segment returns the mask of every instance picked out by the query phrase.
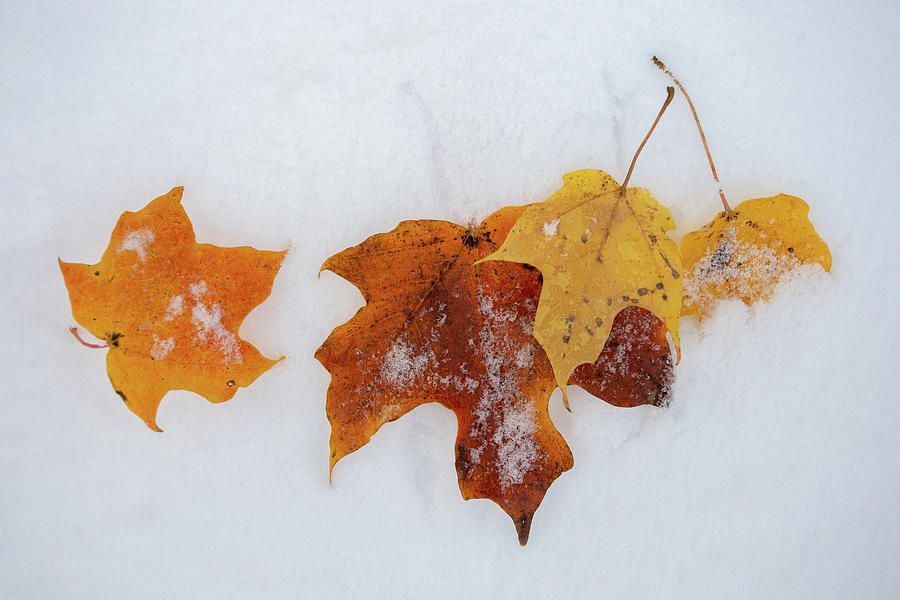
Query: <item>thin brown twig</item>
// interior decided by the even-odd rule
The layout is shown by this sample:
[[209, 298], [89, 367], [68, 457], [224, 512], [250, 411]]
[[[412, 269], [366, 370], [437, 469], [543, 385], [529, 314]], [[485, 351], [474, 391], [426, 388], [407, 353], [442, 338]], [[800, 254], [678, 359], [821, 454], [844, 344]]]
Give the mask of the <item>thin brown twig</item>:
[[652, 61], [658, 68], [671, 78], [678, 87], [687, 101], [698, 129], [712, 173], [714, 179], [718, 186], [718, 192], [724, 207], [727, 213], [734, 214], [726, 199], [710, 152], [706, 137], [703, 130], [698, 117], [697, 112], [689, 95], [683, 86], [662, 61], [653, 55]]
[[85, 341], [79, 334], [77, 328], [73, 326], [69, 330], [76, 339], [83, 345], [89, 348], [98, 349], [109, 348], [109, 342], [102, 345], [95, 344]]
[[668, 85], [667, 90], [667, 97], [654, 121], [645, 137], [638, 148], [632, 160], [631, 164], [620, 188], [623, 192], [623, 193], [630, 179], [638, 157], [654, 130], [663, 114], [674, 97], [674, 88]]

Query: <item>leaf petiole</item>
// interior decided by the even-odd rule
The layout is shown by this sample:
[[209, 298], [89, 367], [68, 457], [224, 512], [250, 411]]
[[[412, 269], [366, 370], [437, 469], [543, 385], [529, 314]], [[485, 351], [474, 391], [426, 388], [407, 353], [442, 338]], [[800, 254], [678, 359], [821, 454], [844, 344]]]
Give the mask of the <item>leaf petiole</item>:
[[94, 344], [86, 341], [79, 335], [77, 327], [72, 326], [69, 330], [79, 343], [89, 348], [97, 349], [101, 349], [108, 348], [109, 344], [108, 342], [101, 345], [99, 344]]
[[689, 95], [683, 86], [662, 61], [653, 55], [652, 61], [658, 68], [671, 78], [681, 91], [687, 101], [698, 129], [711, 170], [713, 178], [718, 185], [718, 192], [726, 212], [729, 217], [734, 214], [725, 197], [708, 145], [704, 132], [701, 125], [695, 108]]
[[672, 100], [674, 95], [674, 88], [668, 85], [667, 90], [667, 97], [654, 121], [645, 137], [641, 143], [633, 157], [631, 164], [620, 188], [620, 192], [624, 193], [633, 171], [638, 157], [654, 130], [663, 114]]

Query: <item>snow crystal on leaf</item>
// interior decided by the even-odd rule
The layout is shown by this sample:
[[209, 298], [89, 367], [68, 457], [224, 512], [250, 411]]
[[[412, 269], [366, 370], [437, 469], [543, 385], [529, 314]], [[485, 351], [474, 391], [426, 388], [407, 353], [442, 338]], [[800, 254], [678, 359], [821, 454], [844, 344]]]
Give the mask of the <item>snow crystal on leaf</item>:
[[150, 356], [155, 360], [163, 360], [174, 349], [175, 345], [174, 338], [170, 337], [162, 340], [158, 335], [153, 334], [153, 344], [150, 351]]
[[802, 264], [798, 258], [777, 253], [769, 246], [759, 246], [739, 240], [734, 226], [725, 229], [724, 235], [719, 244], [712, 248], [689, 270], [684, 279], [683, 292], [686, 304], [696, 303], [701, 306], [712, 306], [726, 289], [729, 296], [736, 298], [752, 298], [767, 295], [765, 291], [773, 289], [783, 276]]
[[175, 295], [170, 300], [166, 309], [166, 313], [163, 319], [165, 321], [170, 321], [182, 314], [184, 307], [184, 299], [183, 295]]
[[503, 488], [522, 483], [525, 475], [531, 471], [533, 466], [541, 458], [535, 439], [537, 429], [535, 408], [524, 401], [520, 400], [512, 404], [504, 404], [500, 423], [491, 440], [497, 447], [500, 475], [500, 483]]
[[422, 375], [428, 365], [435, 361], [435, 356], [433, 352], [419, 353], [400, 336], [394, 342], [386, 354], [380, 372], [381, 378], [392, 386], [402, 389], [408, 388], [413, 381]]
[[558, 218], [544, 224], [542, 229], [545, 236], [549, 238], [556, 235], [560, 221]]
[[204, 341], [212, 340], [218, 350], [224, 355], [224, 363], [240, 363], [243, 359], [240, 349], [240, 342], [235, 334], [231, 332], [222, 324], [221, 320], [224, 315], [224, 311], [218, 304], [214, 304], [210, 307], [198, 302], [192, 309], [192, 322], [195, 327], [194, 331], [197, 338]]
[[473, 410], [474, 419], [472, 437], [478, 439], [488, 427], [493, 427], [493, 432], [479, 448], [470, 449], [469, 461], [478, 464], [487, 444], [495, 447], [499, 480], [502, 488], [521, 484], [525, 475], [532, 470], [542, 456], [534, 436], [537, 431], [536, 412], [533, 406], [527, 402], [521, 389], [522, 370], [530, 369], [533, 363], [534, 350], [532, 346], [516, 340], [492, 327], [492, 323], [515, 320], [516, 312], [495, 307], [493, 299], [483, 295], [479, 300], [479, 312], [490, 318], [478, 333], [478, 341], [473, 344], [485, 370], [480, 389], [481, 393], [477, 404]]
[[118, 248], [117, 253], [125, 251], [132, 251], [136, 253], [141, 261], [145, 260], [148, 246], [155, 238], [154, 233], [149, 229], [139, 229], [127, 233]]
[[208, 290], [207, 284], [203, 279], [201, 281], [189, 284], [189, 290], [192, 297], [196, 300], [200, 300], [203, 296]]

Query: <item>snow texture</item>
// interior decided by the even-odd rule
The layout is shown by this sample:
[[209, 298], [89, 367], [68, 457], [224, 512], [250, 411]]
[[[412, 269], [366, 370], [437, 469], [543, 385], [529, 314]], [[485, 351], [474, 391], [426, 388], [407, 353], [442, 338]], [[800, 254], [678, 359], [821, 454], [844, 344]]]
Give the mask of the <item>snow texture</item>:
[[[897, 2], [690, 2], [380, 3], [156, 1], [142, 4], [38, 1], [0, 4], [0, 255], [7, 266], [0, 292], [0, 376], [4, 386], [0, 441], [0, 597], [5, 598], [496, 598], [900, 598], [900, 404], [896, 381], [899, 232], [900, 81], [893, 57], [900, 55]], [[503, 205], [542, 201], [561, 186], [564, 172], [599, 167], [620, 180], [664, 97], [667, 80], [648, 60], [655, 53], [674, 70], [694, 98], [730, 202], [787, 193], [807, 200], [813, 225], [833, 250], [833, 270], [793, 269], [767, 304], [725, 303], [707, 321], [681, 320], [682, 353], [669, 408], [617, 409], [571, 388], [572, 414], [562, 410], [559, 391], [551, 399], [551, 416], [573, 451], [576, 465], [553, 484], [534, 518], [529, 544], [519, 548], [511, 520], [492, 502], [461, 500], [452, 456], [457, 419], [441, 406], [427, 405], [382, 428], [366, 447], [340, 461], [329, 486], [325, 395], [330, 377], [311, 356], [333, 328], [349, 319], [363, 302], [354, 286], [318, 268], [328, 256], [412, 217], [477, 222]], [[151, 431], [120, 403], [106, 376], [105, 351], [82, 348], [66, 331], [74, 323], [56, 260], [98, 262], [120, 213], [137, 210], [179, 184], [199, 242], [270, 249], [292, 246], [269, 299], [244, 321], [240, 334], [267, 355], [289, 357], [221, 406], [185, 391], [169, 392], [159, 409], [162, 434]], [[721, 208], [687, 104], [677, 94], [637, 163], [630, 184], [649, 189], [677, 221], [676, 239], [710, 221]], [[510, 414], [510, 431], [527, 431], [528, 415]], [[193, 300], [185, 289], [181, 309], [190, 318]]]
[[147, 229], [140, 229], [127, 232], [117, 250], [120, 253], [124, 251], [132, 251], [136, 253], [141, 261], [145, 260], [148, 246], [153, 241], [155, 236], [151, 230]]
[[158, 334], [153, 334], [153, 344], [150, 351], [151, 357], [155, 360], [161, 360], [165, 359], [175, 346], [174, 338], [171, 337], [163, 339], [159, 338]]
[[739, 298], [757, 297], [772, 288], [792, 270], [800, 266], [802, 261], [792, 256], [777, 253], [769, 246], [760, 246], [739, 240], [734, 226], [730, 226], [724, 230], [723, 237], [719, 244], [712, 248], [685, 273], [683, 284], [683, 293], [686, 303], [697, 304], [703, 307], [712, 306], [715, 302], [717, 286], [724, 286]]

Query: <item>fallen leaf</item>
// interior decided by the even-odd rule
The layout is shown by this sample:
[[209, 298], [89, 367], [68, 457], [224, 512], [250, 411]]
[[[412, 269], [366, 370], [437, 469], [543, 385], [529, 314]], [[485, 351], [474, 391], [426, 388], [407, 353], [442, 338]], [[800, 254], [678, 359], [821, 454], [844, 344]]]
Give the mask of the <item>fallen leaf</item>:
[[59, 262], [69, 295], [75, 320], [95, 336], [108, 342], [107, 369], [113, 388], [129, 408], [157, 432], [156, 415], [160, 401], [169, 390], [181, 389], [196, 392], [211, 402], [223, 402], [233, 397], [238, 387], [246, 387], [278, 361], [265, 358], [253, 346], [236, 335], [246, 314], [267, 298], [286, 251], [262, 251], [248, 247], [226, 248], [196, 243], [192, 226], [180, 202], [183, 189], [179, 186], [137, 212], [125, 212], [116, 224], [108, 247], [98, 265]]
[[770, 296], [778, 282], [786, 273], [803, 264], [818, 264], [826, 271], [830, 270], [832, 258], [828, 247], [814, 229], [808, 218], [809, 206], [800, 198], [783, 194], [772, 197], [748, 200], [738, 205], [732, 212], [721, 211], [713, 221], [698, 231], [687, 234], [681, 241], [682, 260], [685, 268], [683, 314], [706, 316], [718, 300], [726, 298], [740, 299], [748, 304]]
[[507, 208], [494, 213], [477, 228], [468, 229], [445, 221], [404, 221], [392, 232], [376, 235], [328, 259], [322, 266], [358, 286], [367, 302], [349, 322], [336, 328], [315, 354], [332, 376], [325, 408], [332, 427], [330, 466], [365, 444], [382, 425], [427, 402], [439, 402], [457, 415], [456, 466], [462, 498], [490, 498], [513, 518], [522, 545], [528, 539], [532, 517], [551, 483], [574, 463], [570, 450], [550, 419], [547, 407], [554, 385], [548, 361], [531, 335], [534, 309], [540, 283], [538, 273], [522, 265], [507, 263], [473, 264], [496, 247], [495, 240], [504, 235], [523, 209]]
[[608, 339], [598, 359], [591, 364], [583, 364], [576, 368], [568, 383], [579, 386], [595, 396], [615, 406], [622, 407], [633, 407], [647, 404], [661, 406], [668, 406], [674, 374], [674, 365], [664, 323], [650, 312], [642, 308], [631, 306], [623, 310], [616, 316]]
[[[555, 386], [549, 361], [531, 334], [542, 276], [530, 266], [507, 262], [476, 263], [500, 244], [525, 207], [509, 207], [496, 212], [476, 228], [467, 229], [444, 221], [405, 221], [389, 233], [379, 234], [328, 259], [323, 266], [358, 286], [367, 302], [349, 322], [335, 329], [315, 355], [332, 376], [325, 409], [332, 427], [330, 467], [367, 443], [382, 425], [398, 418], [423, 403], [438, 402], [457, 415], [456, 466], [462, 498], [490, 498], [512, 517], [522, 544], [527, 541], [532, 518], [551, 483], [574, 463], [567, 445], [550, 420], [546, 404]], [[672, 377], [672, 364], [663, 324], [641, 308], [628, 308], [617, 317], [609, 343], [595, 363], [576, 370], [571, 382], [618, 406], [665, 403]]]
[[627, 307], [641, 307], [658, 316], [672, 336], [679, 356], [678, 320], [681, 310], [681, 263], [676, 244], [666, 233], [676, 226], [667, 209], [661, 205], [644, 189], [620, 187], [612, 177], [599, 170], [582, 170], [564, 175], [564, 186], [543, 203], [530, 205], [515, 224], [501, 247], [484, 260], [511, 261], [533, 265], [542, 272], [544, 280], [533, 333], [550, 358], [557, 384], [562, 388], [566, 401], [565, 384], [579, 365], [594, 362], [604, 348], [617, 314]]
[[726, 298], [740, 299], [749, 304], [756, 300], [768, 298], [783, 275], [800, 265], [816, 263], [828, 271], [831, 265], [831, 255], [827, 246], [814, 230], [808, 218], [809, 206], [800, 198], [783, 194], [772, 197], [747, 200], [732, 210], [723, 191], [706, 137], [693, 102], [686, 89], [660, 59], [655, 56], [650, 59], [660, 70], [670, 77], [686, 99], [699, 134], [724, 210], [701, 230], [687, 234], [681, 241], [682, 260], [685, 270], [682, 314], [703, 316], [708, 313], [718, 300]]

